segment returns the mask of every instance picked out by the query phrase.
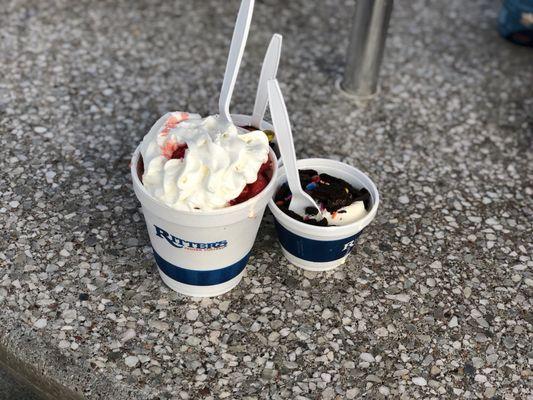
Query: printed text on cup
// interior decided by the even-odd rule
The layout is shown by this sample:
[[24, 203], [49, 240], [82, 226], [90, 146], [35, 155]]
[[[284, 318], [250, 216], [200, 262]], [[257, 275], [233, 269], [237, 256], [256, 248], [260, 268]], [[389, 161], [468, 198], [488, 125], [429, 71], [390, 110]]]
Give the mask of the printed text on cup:
[[195, 251], [206, 251], [219, 250], [225, 248], [228, 244], [226, 240], [208, 243], [201, 243], [188, 241], [177, 237], [169, 233], [163, 229], [155, 225], [154, 224], [156, 235], [157, 236], [164, 239], [171, 245], [176, 248]]

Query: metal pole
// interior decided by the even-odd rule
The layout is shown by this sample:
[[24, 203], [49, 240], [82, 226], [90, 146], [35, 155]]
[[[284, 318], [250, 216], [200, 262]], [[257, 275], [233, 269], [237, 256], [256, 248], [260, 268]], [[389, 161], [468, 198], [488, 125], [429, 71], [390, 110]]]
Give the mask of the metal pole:
[[357, 0], [355, 14], [347, 56], [346, 68], [341, 87], [344, 91], [361, 98], [373, 96], [377, 91], [378, 77], [384, 49], [387, 31], [393, 6], [393, 0]]

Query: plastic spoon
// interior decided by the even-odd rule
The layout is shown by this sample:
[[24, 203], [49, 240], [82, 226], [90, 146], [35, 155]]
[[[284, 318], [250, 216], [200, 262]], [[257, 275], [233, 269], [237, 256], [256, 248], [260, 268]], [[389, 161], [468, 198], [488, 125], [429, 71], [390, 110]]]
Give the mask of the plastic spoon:
[[252, 17], [254, 5], [254, 0], [242, 0], [239, 10], [232, 38], [222, 86], [219, 101], [219, 114], [221, 119], [232, 124], [232, 121], [229, 110], [230, 102], [244, 51]]
[[278, 145], [285, 169], [288, 184], [292, 193], [292, 197], [288, 209], [300, 215], [305, 215], [305, 208], [310, 207], [317, 208], [319, 217], [323, 218], [320, 209], [312, 197], [302, 189], [296, 162], [296, 157], [290, 122], [284, 100], [278, 83], [276, 79], [268, 81], [268, 94], [270, 110], [276, 134]]
[[262, 67], [260, 75], [256, 97], [254, 106], [250, 125], [257, 128], [261, 129], [260, 125], [263, 119], [266, 109], [268, 97], [267, 85], [268, 81], [276, 78], [280, 58], [282, 43], [282, 35], [278, 34], [274, 34], [272, 37], [263, 61]]

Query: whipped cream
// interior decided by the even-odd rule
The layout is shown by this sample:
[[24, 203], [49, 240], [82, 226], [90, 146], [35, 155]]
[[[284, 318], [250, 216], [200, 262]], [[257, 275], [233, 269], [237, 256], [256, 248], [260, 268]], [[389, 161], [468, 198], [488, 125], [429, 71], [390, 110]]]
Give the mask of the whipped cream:
[[261, 165], [268, 160], [269, 144], [267, 136], [260, 130], [241, 133], [235, 125], [221, 121], [216, 115], [203, 118], [199, 115], [180, 112], [173, 112], [165, 115], [154, 125], [141, 144], [141, 152], [144, 163], [143, 185], [152, 196], [173, 208], [180, 210], [211, 210], [227, 207], [229, 202], [239, 196], [247, 184], [255, 182]]

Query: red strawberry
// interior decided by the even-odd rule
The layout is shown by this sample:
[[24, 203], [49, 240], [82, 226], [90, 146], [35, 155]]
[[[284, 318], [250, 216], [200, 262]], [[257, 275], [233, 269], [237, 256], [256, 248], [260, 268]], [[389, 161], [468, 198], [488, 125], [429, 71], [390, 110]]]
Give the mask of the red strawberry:
[[230, 206], [238, 204], [243, 202], [247, 200], [249, 192], [249, 187], [250, 185], [249, 184], [245, 186], [243, 190], [238, 197], [234, 199], [229, 202]]
[[172, 159], [180, 159], [184, 158], [186, 149], [188, 148], [188, 145], [186, 144], [180, 144], [173, 152], [171, 158]]
[[266, 162], [262, 164], [258, 172], [258, 174], [265, 176], [266, 173], [270, 170], [271, 166], [271, 162], [272, 161], [268, 160]]
[[167, 141], [163, 148], [162, 149], [162, 155], [169, 159], [180, 159], [184, 157], [185, 151], [187, 148], [187, 144], [185, 143], [178, 143], [174, 141]]
[[177, 147], [178, 145], [176, 142], [172, 141], [167, 141], [163, 147], [161, 148], [162, 154], [165, 157], [169, 159], [170, 159], [173, 153]]
[[250, 199], [258, 194], [268, 185], [268, 181], [262, 174], [258, 174], [257, 180], [251, 184], [247, 184], [241, 193], [238, 197], [230, 201], [230, 205], [238, 204], [246, 201]]
[[251, 184], [249, 184], [250, 188], [249, 189], [250, 191], [248, 199], [253, 197], [260, 193], [268, 184], [268, 180], [261, 174], [258, 174], [257, 180]]

